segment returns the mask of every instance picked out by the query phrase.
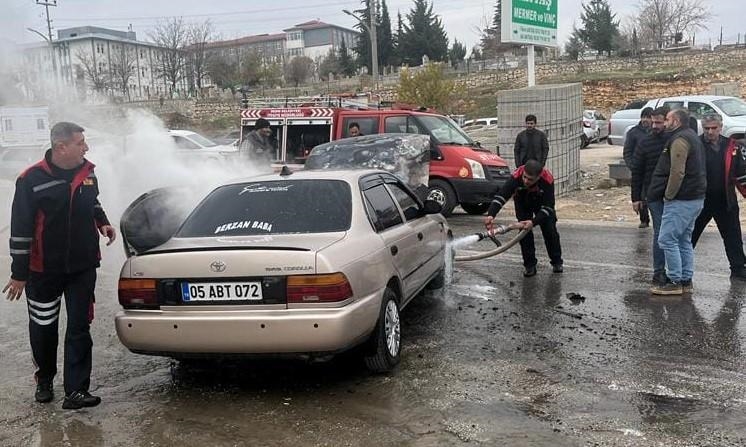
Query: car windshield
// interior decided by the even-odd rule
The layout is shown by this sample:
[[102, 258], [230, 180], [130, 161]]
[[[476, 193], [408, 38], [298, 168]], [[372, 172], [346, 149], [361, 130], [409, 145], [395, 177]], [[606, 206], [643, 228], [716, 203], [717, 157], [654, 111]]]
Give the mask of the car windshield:
[[585, 111], [583, 115], [584, 117], [585, 118], [590, 119], [594, 119], [594, 112], [592, 111]]
[[348, 183], [337, 180], [291, 180], [289, 181], [275, 181], [253, 182], [223, 186], [212, 192], [190, 215], [178, 233], [177, 237], [243, 236], [335, 232], [348, 230], [351, 222], [351, 191]]
[[419, 121], [430, 133], [435, 140], [441, 144], [451, 144], [473, 146], [474, 144], [473, 140], [456, 125], [449, 117], [422, 115], [417, 116]]
[[203, 147], [212, 147], [217, 146], [217, 143], [216, 143], [201, 135], [196, 133], [193, 133], [188, 135], [188, 139], [189, 138], [198, 144]]
[[725, 115], [733, 117], [734, 116], [742, 116], [746, 115], [746, 102], [745, 102], [739, 98], [730, 98], [726, 99], [722, 99], [713, 101], [713, 102]]

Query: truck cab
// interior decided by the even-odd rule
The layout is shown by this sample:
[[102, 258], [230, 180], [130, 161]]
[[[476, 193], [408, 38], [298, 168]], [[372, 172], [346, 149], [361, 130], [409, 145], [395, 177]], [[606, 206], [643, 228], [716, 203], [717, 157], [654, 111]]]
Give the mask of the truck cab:
[[428, 191], [428, 199], [437, 201], [442, 207], [442, 214], [448, 216], [458, 204], [469, 214], [483, 214], [488, 208], [494, 194], [510, 176], [511, 172], [505, 160], [474, 142], [451, 118], [436, 113], [400, 108], [379, 109], [375, 108], [323, 107], [315, 106], [251, 108], [242, 110], [242, 140], [247, 132], [251, 131], [256, 120], [261, 117], [270, 121], [276, 143], [275, 160], [282, 163], [302, 165], [313, 148], [320, 144], [349, 137], [348, 129], [351, 123], [356, 123], [363, 135], [386, 133], [406, 133], [426, 135], [430, 137], [431, 150]]

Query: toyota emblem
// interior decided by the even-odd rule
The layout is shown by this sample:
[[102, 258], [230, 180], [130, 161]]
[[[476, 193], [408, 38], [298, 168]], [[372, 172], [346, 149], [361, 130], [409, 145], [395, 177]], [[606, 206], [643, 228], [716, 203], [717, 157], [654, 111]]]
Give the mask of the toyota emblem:
[[226, 264], [222, 261], [215, 261], [210, 264], [210, 269], [214, 272], [220, 273], [226, 270]]

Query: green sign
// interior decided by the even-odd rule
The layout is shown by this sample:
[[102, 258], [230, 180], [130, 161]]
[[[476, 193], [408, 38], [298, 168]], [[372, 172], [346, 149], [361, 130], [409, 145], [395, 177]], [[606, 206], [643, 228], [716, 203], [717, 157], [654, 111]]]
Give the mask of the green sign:
[[500, 3], [502, 8], [501, 41], [506, 42], [547, 46], [557, 46], [558, 6], [558, 0], [504, 0]]

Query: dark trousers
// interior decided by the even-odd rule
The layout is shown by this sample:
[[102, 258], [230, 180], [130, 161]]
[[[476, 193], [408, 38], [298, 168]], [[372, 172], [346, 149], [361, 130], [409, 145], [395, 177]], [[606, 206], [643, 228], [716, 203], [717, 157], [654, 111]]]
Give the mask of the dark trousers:
[[641, 201], [641, 207], [639, 212], [640, 222], [643, 223], [649, 224], [650, 222], [650, 216], [647, 202], [648, 201], [645, 200]]
[[76, 391], [88, 391], [90, 384], [90, 377], [92, 365], [92, 339], [90, 335], [90, 324], [93, 316], [92, 311], [96, 278], [96, 269], [92, 269], [72, 274], [42, 274], [32, 273], [26, 286], [29, 320], [30, 339], [34, 362], [37, 369], [35, 375], [37, 382], [51, 382], [56, 374], [59, 316], [63, 293], [67, 319], [64, 348], [64, 387], [66, 395]]
[[708, 223], [714, 218], [716, 224], [724, 243], [726, 254], [728, 260], [732, 271], [741, 270], [745, 269], [746, 257], [744, 254], [738, 206], [732, 207], [734, 208], [728, 211], [726, 203], [715, 203], [705, 200], [705, 204], [703, 209], [695, 221], [695, 225], [692, 236], [692, 243], [694, 247]]
[[[557, 219], [553, 216], [544, 220], [540, 226], [548, 255], [552, 265], [561, 264], [563, 263], [560, 241], [560, 237], [556, 227]], [[536, 266], [537, 262], [535, 254], [535, 245], [533, 231], [530, 231], [520, 242], [520, 244], [524, 267], [531, 267]], [[516, 205], [516, 216], [519, 221], [529, 220], [533, 219], [534, 215], [533, 211], [521, 209]]]

